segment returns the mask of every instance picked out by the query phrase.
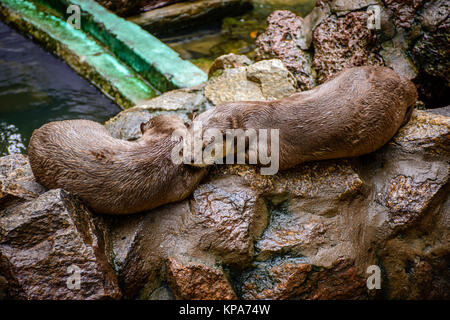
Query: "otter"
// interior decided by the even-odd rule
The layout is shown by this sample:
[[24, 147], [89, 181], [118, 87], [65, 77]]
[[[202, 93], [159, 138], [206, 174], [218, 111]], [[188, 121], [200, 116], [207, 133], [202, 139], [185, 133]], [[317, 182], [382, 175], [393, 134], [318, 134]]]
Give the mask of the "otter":
[[[417, 99], [417, 90], [413, 83], [387, 67], [373, 66], [364, 66], [343, 70], [328, 81], [311, 90], [298, 93], [278, 100], [260, 102], [237, 102], [221, 104], [198, 115], [195, 120], [201, 123], [203, 132], [209, 128], [215, 128], [225, 135], [226, 129], [279, 129], [279, 170], [285, 170], [306, 161], [353, 157], [370, 153], [380, 148], [392, 138], [401, 126], [408, 122]], [[214, 139], [202, 143], [204, 149], [214, 143]], [[195, 163], [191, 161], [192, 166], [206, 167], [206, 163]]]
[[171, 159], [171, 150], [177, 142], [171, 139], [172, 132], [177, 129], [188, 130], [182, 120], [176, 116], [159, 115], [141, 124], [142, 137], [136, 141], [126, 141], [113, 138], [101, 124], [87, 120], [71, 120], [51, 122], [34, 131], [29, 144], [28, 153], [31, 167], [37, 181], [49, 189], [62, 188], [75, 194], [95, 212], [106, 214], [130, 214], [149, 210], [164, 204], [183, 200], [192, 193], [206, 172], [204, 168], [196, 168], [183, 164], [174, 164]]

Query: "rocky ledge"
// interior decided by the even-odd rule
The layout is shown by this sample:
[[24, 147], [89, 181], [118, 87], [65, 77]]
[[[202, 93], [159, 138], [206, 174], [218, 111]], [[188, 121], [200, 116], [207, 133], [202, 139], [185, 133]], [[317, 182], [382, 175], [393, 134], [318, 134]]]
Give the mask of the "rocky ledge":
[[[255, 167], [243, 165], [216, 165], [188, 199], [137, 215], [112, 217], [93, 214], [74, 196], [63, 190], [46, 190], [34, 180], [26, 155], [11, 155], [0, 159], [0, 297], [30, 299], [226, 299], [419, 299], [450, 298], [450, 203], [449, 199], [450, 117], [415, 110], [411, 121], [382, 149], [363, 157], [306, 163], [273, 176], [261, 176]], [[298, 89], [296, 79], [279, 60], [267, 60], [253, 64], [243, 57], [228, 55], [216, 61], [209, 81], [202, 86], [168, 92], [139, 107], [128, 109], [106, 123], [108, 130], [118, 138], [133, 140], [139, 136], [138, 124], [159, 113], [175, 113], [189, 120], [193, 115], [221, 102], [243, 100], [269, 100], [288, 95]], [[368, 267], [376, 265], [381, 273], [380, 290], [367, 287]]]

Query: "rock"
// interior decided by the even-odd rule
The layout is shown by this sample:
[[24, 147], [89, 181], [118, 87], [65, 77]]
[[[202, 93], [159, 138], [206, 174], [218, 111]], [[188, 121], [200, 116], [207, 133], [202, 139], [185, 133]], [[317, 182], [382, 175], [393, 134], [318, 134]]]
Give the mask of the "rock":
[[[449, 282], [445, 273], [448, 268], [447, 256], [450, 252], [448, 229], [449, 151], [448, 144], [450, 127], [448, 118], [415, 110], [411, 121], [403, 127], [391, 142], [375, 153], [353, 160], [341, 159], [307, 163], [272, 176], [261, 176], [255, 167], [244, 165], [226, 165], [215, 167], [188, 200], [153, 210], [149, 213], [128, 218], [118, 217], [111, 231], [117, 269], [122, 286], [128, 291], [127, 297], [150, 298], [161, 290], [170, 298], [170, 293], [181, 299], [208, 299], [236, 297], [247, 299], [321, 299], [416, 298], [447, 297]], [[368, 290], [366, 269], [371, 265], [378, 265], [382, 271], [382, 290]], [[231, 270], [233, 277], [228, 277], [224, 270]]]
[[247, 56], [243, 55], [238, 55], [231, 53], [232, 54], [223, 55], [217, 58], [212, 64], [209, 69], [208, 77], [210, 78], [223, 72], [223, 70], [233, 68], [249, 66], [253, 63]]
[[229, 69], [225, 69], [222, 74], [209, 80], [205, 87], [205, 97], [215, 105], [227, 102], [242, 101], [256, 101], [275, 100], [292, 94], [296, 92], [296, 88], [295, 79], [279, 60], [274, 59], [261, 61], [246, 67], [241, 67]]
[[[8, 281], [8, 296], [17, 299], [119, 299], [121, 294], [116, 277], [105, 255], [102, 233], [98, 228], [99, 223], [85, 207], [74, 197], [62, 190], [57, 189], [49, 191], [30, 201], [6, 208], [0, 212], [0, 272]], [[77, 288], [77, 277], [80, 281]]]
[[162, 286], [153, 291], [149, 298], [151, 300], [174, 300], [174, 298], [173, 294], [168, 287], [164, 286]]
[[[450, 287], [449, 263], [450, 247], [450, 183], [450, 118], [428, 112], [415, 110], [409, 123], [402, 127], [392, 140], [378, 151], [358, 158], [331, 160], [305, 163], [272, 176], [260, 175], [258, 167], [247, 165], [226, 165], [214, 166], [192, 195], [183, 201], [166, 205], [147, 212], [130, 216], [94, 217], [71, 195], [61, 190], [40, 191], [33, 179], [25, 156], [11, 156], [0, 159], [0, 180], [8, 205], [0, 211], [0, 297], [39, 298], [119, 298], [118, 283], [125, 299], [384, 299], [449, 299]], [[232, 56], [220, 58], [217, 71], [204, 87], [171, 91], [130, 112], [124, 111], [106, 125], [117, 138], [133, 139], [138, 136], [139, 117], [149, 117], [160, 112], [178, 112], [187, 118], [196, 110], [207, 109], [213, 103], [238, 100], [255, 95], [262, 99], [272, 99], [295, 89], [293, 77], [278, 60], [268, 60], [245, 66], [233, 65], [241, 59]], [[67, 266], [83, 264], [82, 282], [90, 285], [75, 292], [66, 288]], [[367, 283], [369, 266], [379, 266], [381, 274], [381, 290], [369, 289]], [[399, 41], [395, 47], [402, 49], [405, 42]], [[242, 87], [233, 86], [237, 77]]]
[[[412, 50], [416, 62], [426, 74], [446, 81], [445, 86], [450, 88], [450, 75], [447, 73], [450, 68], [450, 46], [448, 40], [450, 36], [450, 16], [448, 18], [436, 26], [435, 26], [433, 31], [425, 32], [421, 38], [417, 41]], [[450, 8], [447, 6], [447, 13], [450, 13]]]
[[195, 113], [200, 113], [206, 110], [211, 105], [206, 99], [203, 92], [203, 85], [186, 89], [180, 89], [167, 92], [159, 96], [144, 102], [137, 106], [121, 112], [113, 118], [107, 121], [105, 124], [106, 129], [116, 138], [127, 140], [134, 140], [141, 137], [140, 124], [147, 121], [152, 117], [161, 114], [175, 114], [186, 121], [190, 121]]
[[229, 300], [237, 298], [230, 284], [222, 270], [215, 268], [209, 267], [203, 264], [194, 264], [184, 265], [169, 257], [167, 265], [167, 275], [168, 281], [178, 299], [188, 300]]
[[359, 276], [355, 267], [343, 261], [338, 261], [331, 269], [319, 268], [312, 268], [310, 264], [306, 263], [300, 258], [288, 258], [282, 259], [277, 259], [273, 261], [263, 262], [256, 263], [254, 268], [243, 274], [240, 284], [243, 298], [249, 300], [258, 299], [323, 299], [367, 299], [367, 294], [365, 291], [366, 282], [364, 278]]
[[35, 198], [46, 191], [46, 189], [35, 181], [32, 171], [27, 158], [25, 156], [18, 154], [14, 154], [0, 158], [0, 206], [6, 206], [10, 201], [26, 200], [30, 200]]
[[139, 25], [157, 35], [168, 34], [197, 25], [215, 21], [227, 16], [239, 15], [252, 8], [250, 1], [246, 0], [242, 1], [238, 0], [197, 0], [195, 1], [184, 1], [160, 8], [145, 12], [139, 15], [129, 18], [129, 20]]
[[385, 0], [384, 2], [386, 6], [394, 12], [395, 16], [395, 23], [397, 27], [409, 28], [411, 25], [417, 10], [424, 2], [424, 0]]
[[314, 51], [313, 66], [317, 73], [317, 79], [318, 83], [322, 83], [338, 72], [346, 68], [364, 65], [384, 65], [383, 60], [379, 58], [377, 53], [379, 49], [376, 38], [376, 34], [367, 28], [367, 23], [368, 15], [365, 11], [352, 12], [342, 17], [331, 16], [326, 19], [314, 30], [313, 37]]
[[411, 80], [416, 78], [418, 74], [418, 70], [406, 53], [407, 43], [406, 45], [403, 33], [399, 32], [396, 37], [391, 40], [387, 41], [382, 44], [382, 50], [380, 50], [380, 54], [385, 62], [385, 64], [399, 74]]
[[[427, 219], [415, 230], [412, 230], [403, 235], [387, 241], [385, 245], [379, 249], [378, 254], [386, 271], [386, 277], [390, 280], [387, 284], [385, 299], [412, 299], [416, 300], [429, 299], [449, 299], [449, 293], [450, 285], [448, 280], [450, 276], [450, 263], [448, 258], [449, 250], [449, 240], [448, 231], [450, 227], [448, 213], [450, 210], [450, 204], [448, 200], [442, 206], [441, 213]], [[431, 234], [426, 230], [433, 230]]]
[[126, 140], [134, 140], [141, 137], [140, 124], [148, 121], [151, 117], [161, 114], [176, 114], [187, 122], [191, 121], [195, 115], [204, 111], [214, 105], [226, 102], [249, 100], [261, 101], [278, 99], [296, 92], [295, 80], [292, 75], [280, 61], [275, 59], [263, 61], [252, 64], [250, 60], [244, 56], [230, 54], [217, 58], [210, 69], [211, 79], [205, 84], [195, 87], [170, 91], [146, 101], [135, 107], [123, 111], [105, 123], [105, 127], [113, 137]]
[[288, 11], [275, 11], [268, 17], [267, 22], [268, 26], [265, 32], [259, 36], [256, 42], [257, 46], [256, 53], [258, 60], [275, 58], [282, 60], [287, 69], [292, 73], [297, 81], [298, 87], [303, 90], [311, 89], [315, 83], [312, 67], [312, 54], [299, 48], [298, 43], [302, 41], [304, 48], [311, 39], [305, 39], [307, 33], [312, 31], [305, 30], [309, 26], [304, 26], [303, 19]]
[[262, 101], [266, 100], [261, 91], [261, 89], [258, 83], [247, 80], [246, 67], [238, 67], [240, 68], [225, 69], [223, 74], [218, 77], [212, 78], [205, 87], [205, 95], [210, 102], [214, 105], [216, 105], [227, 102], [242, 101]]
[[[141, 298], [146, 298], [159, 287], [165, 285], [163, 270], [165, 261], [170, 258], [181, 261], [187, 257], [213, 266], [218, 261], [238, 269], [245, 268], [253, 258], [254, 253], [253, 242], [262, 232], [265, 226], [267, 216], [264, 203], [244, 182], [241, 177], [231, 176], [202, 184], [195, 192], [192, 198], [176, 204], [161, 207], [151, 211], [151, 213], [129, 218], [118, 217], [111, 229], [110, 243], [113, 249], [114, 263], [126, 296], [133, 299], [137, 294]], [[177, 297], [177, 290], [171, 284], [170, 287]]]
[[425, 111], [432, 113], [448, 117], [450, 117], [450, 106], [447, 106], [445, 107], [433, 109], [429, 109]]
[[[356, 159], [340, 159], [307, 163], [271, 176], [261, 176], [256, 167], [244, 165], [224, 165], [213, 168], [191, 197], [179, 203], [169, 205], [132, 217], [116, 217], [108, 237], [119, 282], [127, 298], [150, 298], [160, 296], [192, 299], [202, 297], [217, 298], [216, 294], [206, 290], [214, 278], [238, 298], [253, 299], [341, 299], [447, 297], [449, 282], [445, 277], [450, 244], [445, 229], [448, 221], [449, 155], [449, 118], [415, 110], [410, 122], [400, 130], [391, 142], [376, 152]], [[219, 58], [217, 71], [205, 86], [204, 95], [214, 104], [231, 101], [273, 98], [294, 90], [292, 77], [278, 60], [267, 60], [246, 66], [233, 64], [241, 58], [231, 56]], [[366, 269], [373, 264], [382, 269], [381, 290], [368, 290]], [[404, 49], [407, 45], [400, 39], [394, 39], [395, 48]], [[405, 252], [397, 257], [385, 248]], [[183, 286], [185, 280], [196, 286]], [[419, 257], [416, 264], [410, 257]], [[423, 275], [427, 281], [417, 281]]]

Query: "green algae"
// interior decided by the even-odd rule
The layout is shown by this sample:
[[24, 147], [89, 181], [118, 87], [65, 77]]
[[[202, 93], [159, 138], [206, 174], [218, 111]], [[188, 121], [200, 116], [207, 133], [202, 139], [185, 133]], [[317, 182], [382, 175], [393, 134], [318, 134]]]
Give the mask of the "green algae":
[[92, 0], [39, 0], [40, 2], [45, 3], [64, 14], [68, 6], [72, 4], [79, 6], [82, 12], [81, 28], [108, 47], [111, 51], [130, 66], [156, 88], [162, 92], [177, 88], [189, 87], [197, 85], [207, 80], [207, 74], [188, 61], [182, 60], [178, 54], [155, 37], [150, 34], [137, 25], [113, 14]]

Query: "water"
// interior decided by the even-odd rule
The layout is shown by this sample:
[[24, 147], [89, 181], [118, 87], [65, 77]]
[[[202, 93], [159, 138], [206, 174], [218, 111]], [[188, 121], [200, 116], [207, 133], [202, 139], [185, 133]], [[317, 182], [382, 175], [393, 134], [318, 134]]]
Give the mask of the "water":
[[117, 114], [121, 109], [113, 102], [62, 62], [30, 40], [0, 22], [0, 156], [16, 153], [25, 153], [33, 130], [50, 121], [73, 119], [86, 119], [103, 122]]
[[160, 39], [173, 49], [178, 52], [183, 59], [189, 60], [205, 71], [207, 72], [214, 59], [224, 54], [231, 53], [247, 55], [251, 59], [255, 59], [254, 50], [257, 36], [265, 30], [267, 17], [275, 10], [287, 9], [303, 17], [307, 15], [314, 8], [315, 0], [296, 0], [274, 1], [254, 0], [254, 9], [243, 15], [235, 17], [227, 17], [223, 19], [221, 24], [202, 26], [187, 31], [181, 32], [175, 36], [165, 37], [161, 34]]

